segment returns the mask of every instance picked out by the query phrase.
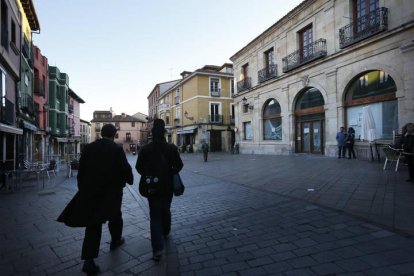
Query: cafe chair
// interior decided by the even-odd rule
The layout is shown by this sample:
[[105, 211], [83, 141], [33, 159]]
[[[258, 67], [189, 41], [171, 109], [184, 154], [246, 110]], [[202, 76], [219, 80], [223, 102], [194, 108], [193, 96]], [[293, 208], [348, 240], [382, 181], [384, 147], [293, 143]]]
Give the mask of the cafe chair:
[[398, 167], [400, 160], [402, 157], [402, 152], [394, 149], [390, 147], [384, 147], [383, 150], [386, 158], [385, 161], [383, 168], [383, 170], [386, 170], [387, 164], [389, 161], [392, 166], [393, 161], [394, 162], [396, 162], [395, 168], [395, 172], [399, 171], [398, 170]]

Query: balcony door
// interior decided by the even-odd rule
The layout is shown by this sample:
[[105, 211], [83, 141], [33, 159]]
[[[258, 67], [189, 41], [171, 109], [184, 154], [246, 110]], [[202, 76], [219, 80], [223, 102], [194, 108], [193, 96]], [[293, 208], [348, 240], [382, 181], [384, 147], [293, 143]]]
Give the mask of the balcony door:
[[379, 7], [379, 0], [354, 0], [354, 12], [353, 10], [354, 21], [356, 22], [354, 32], [359, 33], [364, 32], [370, 25], [374, 25], [378, 22], [373, 22], [375, 21], [380, 17], [376, 16], [376, 11]]
[[220, 117], [221, 111], [221, 104], [219, 103], [210, 103], [210, 122], [213, 123], [220, 123], [221, 121], [221, 115]]
[[301, 61], [307, 60], [313, 56], [313, 34], [312, 25], [309, 25], [301, 31], [299, 33], [300, 53]]

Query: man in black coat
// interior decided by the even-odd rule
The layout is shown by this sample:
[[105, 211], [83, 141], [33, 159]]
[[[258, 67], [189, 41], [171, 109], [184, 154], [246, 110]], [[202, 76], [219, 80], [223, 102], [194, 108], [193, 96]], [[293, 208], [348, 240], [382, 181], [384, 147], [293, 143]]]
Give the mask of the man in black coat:
[[124, 239], [122, 236], [123, 222], [121, 208], [123, 192], [126, 183], [133, 185], [133, 176], [131, 167], [127, 160], [123, 149], [113, 142], [117, 130], [113, 124], [107, 124], [102, 127], [101, 133], [102, 139], [97, 140], [86, 146], [83, 151], [79, 163], [79, 168], [77, 177], [79, 190], [77, 194], [61, 214], [58, 220], [70, 226], [79, 227], [86, 227], [81, 256], [82, 260], [85, 260], [82, 271], [91, 274], [99, 272], [99, 267], [94, 263], [94, 258], [98, 257], [102, 231], [102, 224], [109, 220], [108, 226], [112, 241], [109, 249], [113, 250], [124, 243]]

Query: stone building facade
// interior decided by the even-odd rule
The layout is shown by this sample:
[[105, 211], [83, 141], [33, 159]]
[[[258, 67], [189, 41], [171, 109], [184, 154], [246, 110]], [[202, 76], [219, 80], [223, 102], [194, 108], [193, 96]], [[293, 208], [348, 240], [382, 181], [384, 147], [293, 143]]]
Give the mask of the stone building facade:
[[[406, 122], [414, 122], [414, 75], [410, 72], [414, 71], [414, 6], [411, 1], [354, 0], [336, 1], [306, 0], [299, 5], [231, 57], [234, 64], [237, 91], [235, 95], [236, 115], [236, 139], [240, 144], [240, 153], [275, 154], [310, 153], [335, 156], [337, 152], [336, 134], [341, 126], [354, 128], [356, 132], [357, 146], [360, 156], [367, 156], [369, 145], [391, 143], [394, 136]], [[371, 117], [373, 122], [368, 127], [367, 117]]]

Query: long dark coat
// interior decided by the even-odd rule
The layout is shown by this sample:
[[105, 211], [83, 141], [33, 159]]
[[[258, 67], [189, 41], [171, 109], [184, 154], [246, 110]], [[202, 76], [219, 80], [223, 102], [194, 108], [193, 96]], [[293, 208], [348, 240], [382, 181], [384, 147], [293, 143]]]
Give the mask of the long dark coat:
[[108, 219], [111, 213], [116, 208], [113, 206], [116, 201], [116, 197], [122, 196], [122, 190], [126, 183], [133, 184], [133, 176], [131, 167], [128, 162], [122, 148], [117, 145], [111, 140], [104, 138], [91, 143], [85, 147], [79, 161], [79, 168], [77, 177], [78, 185], [78, 192], [65, 208], [57, 220], [71, 227], [82, 227], [98, 223], [105, 223]]

